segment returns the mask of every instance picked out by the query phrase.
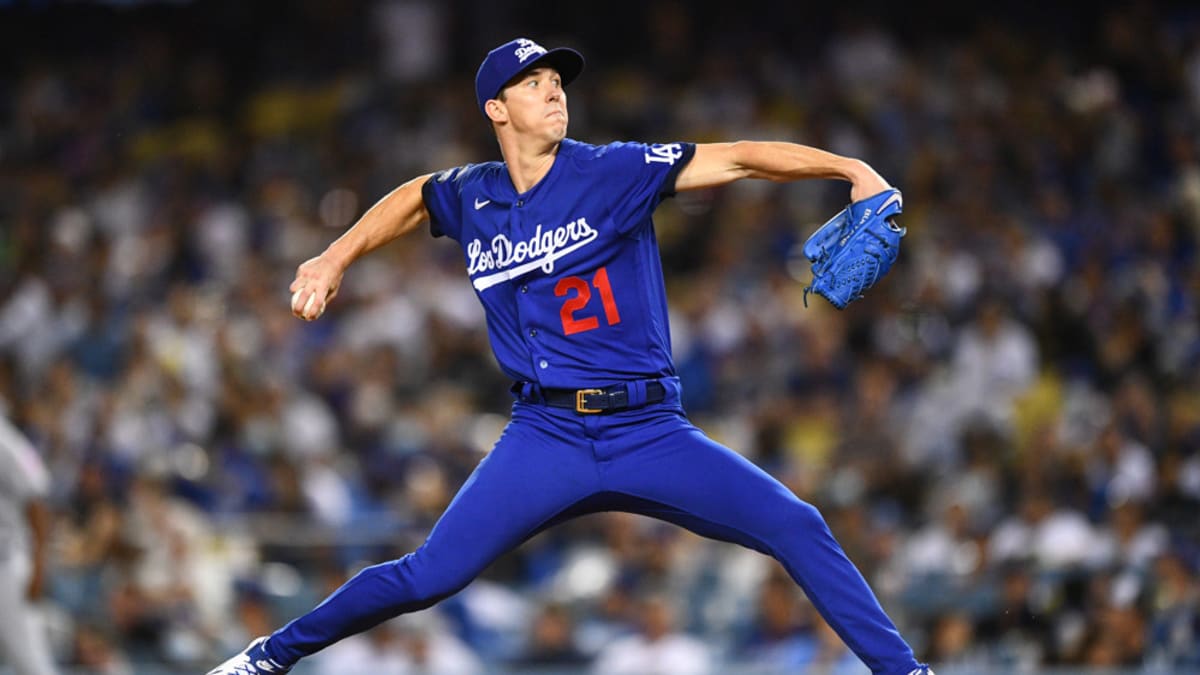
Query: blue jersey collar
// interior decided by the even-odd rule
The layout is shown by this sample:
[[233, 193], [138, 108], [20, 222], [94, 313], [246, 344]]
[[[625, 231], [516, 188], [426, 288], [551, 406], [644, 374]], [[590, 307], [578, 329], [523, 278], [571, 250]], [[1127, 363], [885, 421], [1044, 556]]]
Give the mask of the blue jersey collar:
[[508, 170], [507, 162], [500, 162], [503, 176], [496, 181], [495, 187], [497, 191], [496, 200], [500, 202], [514, 203], [520, 201], [526, 201], [533, 197], [545, 186], [553, 183], [560, 172], [565, 160], [573, 154], [578, 142], [565, 137], [560, 143], [550, 170], [536, 183], [526, 191], [522, 193], [518, 193]]

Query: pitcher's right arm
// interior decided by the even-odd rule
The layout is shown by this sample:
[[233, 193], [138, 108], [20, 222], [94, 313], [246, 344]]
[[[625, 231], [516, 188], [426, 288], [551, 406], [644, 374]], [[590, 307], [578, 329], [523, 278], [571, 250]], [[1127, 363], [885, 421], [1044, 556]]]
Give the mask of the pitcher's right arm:
[[377, 202], [348, 230], [331, 244], [319, 255], [304, 262], [298, 267], [295, 278], [288, 289], [292, 292], [291, 309], [295, 316], [309, 321], [317, 319], [336, 295], [345, 270], [358, 258], [414, 230], [430, 217], [422, 197], [422, 187], [433, 174], [426, 174], [413, 179], [401, 185]]

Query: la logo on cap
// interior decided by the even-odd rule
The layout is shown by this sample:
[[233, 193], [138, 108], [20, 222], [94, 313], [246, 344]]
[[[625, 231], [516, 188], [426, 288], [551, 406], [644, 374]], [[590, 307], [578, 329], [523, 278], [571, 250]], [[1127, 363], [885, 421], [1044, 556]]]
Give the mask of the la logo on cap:
[[529, 39], [521, 38], [516, 41], [518, 46], [514, 53], [519, 62], [524, 63], [530, 56], [544, 54], [548, 51], [545, 48]]

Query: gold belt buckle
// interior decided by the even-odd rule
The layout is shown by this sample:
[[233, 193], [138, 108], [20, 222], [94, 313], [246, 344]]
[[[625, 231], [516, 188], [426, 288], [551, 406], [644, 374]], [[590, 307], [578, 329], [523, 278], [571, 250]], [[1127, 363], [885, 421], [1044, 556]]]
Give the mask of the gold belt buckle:
[[575, 411], [580, 414], [597, 414], [603, 411], [601, 410], [595, 410], [584, 408], [584, 400], [585, 396], [593, 394], [602, 394], [604, 390], [598, 389], [581, 389], [576, 391], [576, 402]]

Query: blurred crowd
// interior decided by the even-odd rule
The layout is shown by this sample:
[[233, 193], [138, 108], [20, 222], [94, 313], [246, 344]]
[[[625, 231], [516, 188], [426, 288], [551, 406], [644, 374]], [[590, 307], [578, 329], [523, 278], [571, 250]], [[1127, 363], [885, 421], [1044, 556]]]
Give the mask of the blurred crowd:
[[[511, 402], [456, 246], [421, 233], [360, 260], [322, 320], [306, 325], [288, 313], [291, 275], [392, 187], [419, 174], [500, 155], [473, 102], [473, 69], [489, 48], [518, 35], [581, 49], [589, 67], [569, 91], [573, 137], [590, 142], [767, 139], [806, 143], [865, 160], [905, 192], [907, 234], [899, 263], [883, 283], [842, 313], [801, 293], [809, 272], [798, 246], [848, 199], [843, 182], [748, 183], [676, 197], [657, 212], [685, 408], [711, 436], [749, 456], [818, 508], [922, 658], [946, 667], [1125, 666], [1183, 673], [1200, 667], [1200, 11], [1150, 3], [1102, 5], [1088, 15], [1017, 6], [1004, 15], [917, 22], [895, 15], [736, 3], [717, 10], [678, 1], [541, 4], [383, 0], [377, 2], [169, 3], [117, 9], [83, 3], [0, 6], [0, 412], [31, 437], [52, 472], [53, 543], [47, 608], [59, 660], [91, 673], [135, 673], [140, 663], [203, 664], [224, 657], [310, 607], [364, 565], [411, 551], [501, 431]], [[535, 537], [450, 601], [335, 645], [313, 661], [312, 673], [476, 673], [491, 668], [582, 668], [608, 673], [718, 673], [730, 662], [768, 672], [865, 672], [773, 560], [641, 517], [601, 513]]]

